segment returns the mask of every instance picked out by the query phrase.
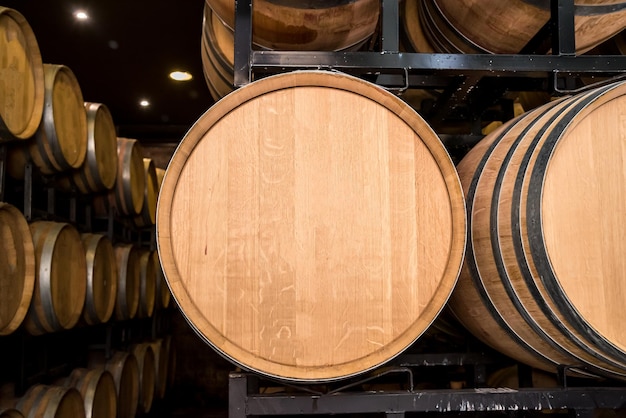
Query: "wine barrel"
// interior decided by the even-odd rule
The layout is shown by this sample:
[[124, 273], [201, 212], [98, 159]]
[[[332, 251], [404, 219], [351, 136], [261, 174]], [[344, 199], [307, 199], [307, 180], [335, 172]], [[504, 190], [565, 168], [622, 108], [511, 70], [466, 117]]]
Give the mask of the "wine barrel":
[[24, 418], [24, 416], [19, 410], [13, 409], [12, 408], [6, 409], [0, 408], [0, 418]]
[[218, 100], [234, 90], [234, 34], [206, 4], [204, 9], [203, 30], [203, 34], [201, 42], [201, 56], [205, 80], [212, 96], [216, 100]]
[[24, 396], [17, 403], [16, 408], [27, 418], [45, 417], [64, 418], [85, 418], [86, 415], [81, 394], [75, 389], [70, 387], [39, 385], [35, 385], [28, 390]]
[[87, 271], [86, 266], [85, 251], [78, 231], [71, 224], [45, 221], [39, 221], [29, 224], [33, 239], [36, 259], [36, 278], [32, 301], [24, 323], [28, 332], [34, 335], [72, 328], [80, 318], [84, 307], [87, 283]]
[[87, 279], [87, 287], [85, 305], [83, 315], [85, 322], [90, 325], [107, 322], [111, 318], [115, 306], [118, 283], [118, 270], [116, 258], [113, 246], [107, 236], [99, 234], [82, 234], [81, 236], [86, 255]]
[[0, 143], [16, 139], [28, 139], [35, 133], [42, 117], [44, 106], [44, 74], [42, 61], [38, 44], [32, 29], [23, 15], [16, 10], [0, 6], [0, 58], [0, 79], [3, 83], [3, 92], [0, 96]]
[[141, 275], [140, 256], [139, 250], [133, 244], [119, 244], [114, 247], [118, 270], [118, 279], [117, 294], [115, 308], [115, 315], [116, 319], [121, 320], [131, 319], [135, 317], [139, 308]]
[[620, 237], [626, 236], [626, 205], [624, 165], [625, 153], [621, 121], [626, 120], [626, 83], [618, 83], [542, 106], [504, 125], [487, 136], [467, 154], [458, 167], [467, 200], [468, 238], [465, 262], [459, 281], [450, 302], [450, 307], [461, 322], [478, 338], [511, 357], [537, 368], [552, 372], [561, 364], [581, 373], [607, 376], [620, 379], [626, 378], [626, 337], [622, 331], [624, 315], [620, 296], [625, 290], [626, 263], [623, 258], [625, 247]]
[[20, 326], [26, 315], [32, 298], [35, 281], [35, 252], [31, 233], [26, 220], [20, 211], [8, 203], [0, 202], [0, 232], [1, 236], [0, 245], [0, 301], [0, 335], [7, 335], [13, 332]]
[[117, 141], [115, 125], [106, 104], [85, 102], [87, 122], [87, 148], [85, 160], [81, 167], [70, 174], [57, 180], [58, 187], [64, 191], [75, 189], [81, 193], [86, 194], [94, 193], [112, 189], [115, 184], [118, 166], [117, 155]]
[[173, 340], [171, 335], [166, 335], [163, 339], [163, 344], [167, 347], [168, 357], [167, 380], [167, 384], [166, 389], [170, 389], [174, 387], [175, 383], [176, 370], [177, 364], [177, 356], [176, 345]]
[[141, 413], [147, 414], [150, 410], [154, 399], [156, 379], [156, 366], [154, 353], [150, 344], [148, 343], [142, 343], [140, 344], [135, 344], [131, 346], [131, 352], [137, 359], [139, 370], [139, 406], [138, 408]]
[[115, 382], [111, 373], [103, 369], [91, 369], [79, 368], [73, 370], [71, 374], [65, 381], [65, 386], [73, 387], [79, 391], [83, 399], [85, 409], [87, 418], [115, 418], [117, 415], [117, 398]]
[[[266, 48], [288, 50], [338, 50], [347, 48], [360, 43], [367, 39], [374, 33], [378, 21], [380, 5], [378, 0], [338, 0], [328, 1], [321, 4], [307, 0], [288, 2], [269, 0], [259, 0], [254, 2], [253, 13], [253, 41]], [[227, 0], [206, 0], [205, 7], [209, 6], [230, 29], [234, 29], [234, 2]]]
[[[512, 54], [519, 53], [550, 19], [550, 1], [513, 0], [505, 2], [498, 0], [426, 0], [417, 3], [421, 8], [420, 16], [426, 37], [431, 44], [440, 52], [461, 53], [493, 53]], [[623, 29], [626, 18], [626, 2], [615, 0], [574, 0], [576, 53], [583, 53], [605, 41]], [[408, 20], [414, 16], [405, 16]]]
[[157, 217], [157, 239], [161, 262], [172, 293], [183, 314], [202, 338], [224, 356], [247, 369], [281, 379], [295, 381], [331, 381], [365, 372], [395, 357], [421, 336], [444, 306], [458, 276], [465, 242], [465, 215], [463, 197], [454, 165], [435, 133], [410, 106], [378, 86], [344, 74], [320, 71], [302, 71], [273, 76], [255, 82], [225, 97], [202, 116], [184, 138], [169, 165], [160, 196]]
[[40, 126], [33, 137], [26, 146], [19, 146], [11, 148], [7, 165], [7, 170], [12, 177], [19, 179], [24, 178], [24, 167], [30, 159], [43, 175], [49, 175], [79, 168], [85, 160], [87, 149], [87, 119], [81, 90], [78, 82], [73, 72], [66, 66], [60, 65], [44, 64], [44, 79], [45, 85], [44, 110]]
[[158, 264], [156, 271], [156, 308], [161, 309], [165, 309], [170, 306], [171, 298], [171, 294], [164, 275], [163, 270], [157, 256], [157, 260]]
[[150, 343], [155, 357], [155, 368], [156, 372], [155, 377], [155, 395], [157, 399], [164, 399], [166, 391], [168, 379], [169, 357], [170, 356], [169, 349], [169, 342], [167, 342], [163, 339], [158, 339]]
[[140, 283], [138, 317], [143, 318], [151, 317], [154, 311], [156, 296], [156, 287], [157, 271], [159, 268], [158, 254], [154, 251], [146, 250], [140, 250], [139, 262], [140, 270]]
[[140, 214], [135, 217], [134, 220], [135, 225], [139, 227], [147, 227], [155, 224], [157, 200], [158, 194], [158, 180], [156, 172], [156, 168], [152, 159], [148, 158], [143, 158], [144, 173], [145, 177], [144, 200]]
[[137, 412], [139, 396], [139, 382], [140, 378], [139, 371], [139, 366], [137, 360], [133, 354], [119, 351], [114, 354], [105, 364], [104, 368], [112, 375], [115, 385], [117, 396], [117, 418], [135, 418]]
[[143, 159], [143, 152], [141, 146], [137, 140], [125, 138], [117, 138], [118, 169], [115, 187], [110, 196], [110, 203], [115, 206], [120, 214], [132, 216], [136, 215], [140, 213], [144, 202], [145, 178]]

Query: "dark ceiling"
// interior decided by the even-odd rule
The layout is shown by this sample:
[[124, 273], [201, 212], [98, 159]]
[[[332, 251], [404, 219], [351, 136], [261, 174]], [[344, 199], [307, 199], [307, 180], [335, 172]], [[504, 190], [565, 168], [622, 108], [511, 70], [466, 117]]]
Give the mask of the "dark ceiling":
[[[0, 0], [0, 5], [12, 8], [23, 14], [35, 33], [44, 63], [67, 65], [77, 77], [85, 101], [104, 103], [111, 111], [120, 136], [135, 138], [145, 142], [179, 142], [188, 129], [213, 102], [204, 80], [200, 51], [204, 0], [167, 1], [161, 0]], [[167, 77], [172, 70], [184, 70], [193, 74], [193, 80], [185, 82], [175, 82]], [[79, 9], [85, 10], [90, 18], [79, 22], [72, 14]], [[144, 97], [150, 101], [150, 107], [142, 108], [138, 103]]]

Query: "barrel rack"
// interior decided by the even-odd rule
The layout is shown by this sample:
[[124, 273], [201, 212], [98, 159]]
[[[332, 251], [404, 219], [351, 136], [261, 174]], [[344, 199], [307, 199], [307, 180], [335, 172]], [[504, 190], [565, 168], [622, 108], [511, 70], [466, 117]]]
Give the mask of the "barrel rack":
[[[236, 0], [235, 5], [235, 32], [234, 85], [241, 87], [260, 77], [295, 70], [318, 70], [341, 71], [372, 81], [399, 95], [412, 88], [443, 91], [428, 109], [416, 109], [435, 130], [449, 150], [461, 144], [469, 148], [481, 138], [480, 121], [488, 120], [487, 109], [495, 104], [503, 105], [500, 116], [505, 120], [512, 117], [512, 111], [502, 99], [506, 90], [526, 91], [543, 91], [558, 95], [576, 93], [592, 87], [626, 78], [626, 56], [608, 55], [576, 55], [574, 35], [574, 0], [550, 0], [551, 19], [518, 55], [410, 53], [400, 51], [399, 0], [381, 0], [381, 20], [378, 31], [377, 50], [349, 52], [305, 51], [264, 51], [252, 49], [252, 1]], [[626, 388], [620, 382], [567, 379], [567, 367], [557, 370], [559, 388], [531, 388], [530, 369], [518, 364], [520, 389], [484, 387], [486, 365], [503, 359], [497, 353], [485, 354], [490, 348], [479, 346], [478, 352], [406, 354], [393, 361], [391, 367], [325, 391], [278, 382], [291, 390], [270, 394], [260, 389], [266, 380], [253, 373], [233, 372], [229, 375], [229, 418], [271, 415], [383, 414], [387, 417], [404, 417], [406, 413], [420, 413], [427, 416], [440, 416], [444, 413], [500, 414], [506, 416], [533, 416], [544, 410], [568, 411], [571, 417], [592, 417], [597, 409], [626, 409]], [[436, 369], [450, 366], [467, 367], [472, 370], [466, 389], [417, 389], [413, 383], [414, 370]], [[390, 375], [407, 374], [406, 385], [400, 390], [362, 390], [362, 384]], [[470, 128], [466, 133], [450, 135], [440, 133], [438, 127], [451, 118], [464, 118]], [[599, 82], [586, 86], [578, 82], [580, 76], [597, 77]], [[551, 50], [556, 53], [544, 55]]]

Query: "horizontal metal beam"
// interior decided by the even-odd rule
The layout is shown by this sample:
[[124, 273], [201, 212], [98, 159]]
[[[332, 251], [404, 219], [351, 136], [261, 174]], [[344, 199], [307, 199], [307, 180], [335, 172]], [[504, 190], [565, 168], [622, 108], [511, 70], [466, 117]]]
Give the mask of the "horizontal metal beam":
[[626, 407], [626, 390], [622, 388], [576, 388], [574, 389], [530, 390], [496, 389], [451, 390], [430, 390], [418, 392], [359, 392], [317, 396], [305, 395], [247, 395], [246, 401], [246, 415], [339, 414], [344, 413], [359, 414], [383, 412], [447, 412], [486, 411], [551, 410], [592, 410], [597, 408], [620, 409]]
[[251, 68], [256, 72], [299, 69], [341, 69], [362, 73], [375, 71], [407, 69], [412, 72], [439, 70], [447, 73], [464, 74], [471, 72], [481, 72], [493, 76], [510, 76], [545, 77], [547, 73], [570, 73], [574, 74], [591, 73], [595, 75], [606, 74], [626, 73], [626, 56], [611, 56], [585, 55], [581, 56], [521, 55], [500, 54], [496, 55], [476, 54], [410, 53], [401, 52], [395, 53], [295, 51], [251, 51]]

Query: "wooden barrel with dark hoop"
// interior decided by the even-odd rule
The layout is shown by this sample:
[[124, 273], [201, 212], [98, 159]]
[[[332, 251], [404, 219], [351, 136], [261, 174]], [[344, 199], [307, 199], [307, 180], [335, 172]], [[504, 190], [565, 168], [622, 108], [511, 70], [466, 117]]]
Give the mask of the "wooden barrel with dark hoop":
[[27, 145], [14, 147], [10, 150], [7, 170], [12, 177], [20, 179], [24, 177], [24, 167], [29, 159], [44, 176], [79, 168], [85, 160], [87, 149], [87, 120], [82, 93], [78, 82], [73, 72], [67, 66], [61, 65], [44, 64], [45, 96], [45, 104], [42, 119], [38, 129]]
[[16, 10], [0, 6], [0, 58], [0, 80], [3, 80], [3, 89], [0, 95], [0, 143], [17, 139], [23, 140], [31, 137], [37, 129], [41, 120], [44, 107], [44, 74], [42, 61], [38, 44], [32, 29], [23, 15]]
[[291, 381], [330, 381], [358, 374], [377, 367], [402, 352], [421, 336], [444, 306], [458, 276], [465, 243], [465, 216], [463, 196], [453, 163], [436, 134], [410, 106], [378, 86], [344, 74], [319, 71], [303, 71], [263, 78], [225, 97], [202, 116], [184, 138], [169, 165], [159, 199], [157, 236], [160, 258], [172, 293], [183, 314], [202, 338], [223, 355], [244, 368]]
[[0, 202], [0, 289], [0, 335], [6, 335], [15, 331], [22, 323], [28, 311], [33, 293], [35, 281], [35, 254], [32, 236], [26, 219], [18, 209], [7, 203]]
[[22, 412], [26, 417], [82, 418], [86, 418], [86, 415], [81, 394], [75, 389], [70, 387], [39, 385], [35, 385], [29, 389], [23, 397], [17, 403], [16, 408]]
[[75, 227], [69, 224], [46, 221], [35, 221], [30, 226], [35, 250], [36, 262], [36, 275], [35, 286], [32, 301], [25, 322], [26, 330], [35, 335], [68, 329], [76, 325], [82, 314], [85, 300], [87, 282], [86, 278], [87, 274], [85, 252], [80, 236]]
[[621, 330], [625, 315], [621, 296], [625, 291], [626, 264], [624, 260], [626, 228], [626, 182], [624, 136], [622, 131], [626, 120], [626, 83], [618, 83], [545, 105], [510, 121], [483, 139], [459, 164], [458, 169], [466, 195], [468, 216], [468, 240], [464, 267], [450, 304], [457, 317], [473, 334], [500, 351], [534, 367], [553, 372], [560, 365], [572, 366], [573, 372], [626, 379], [626, 337]]
[[78, 368], [73, 370], [69, 377], [65, 380], [65, 386], [73, 387], [79, 391], [82, 397], [87, 418], [115, 418], [117, 415], [117, 396], [115, 382], [111, 373], [101, 368], [93, 369]]
[[[499, 0], [426, 0], [416, 2], [420, 10], [419, 17], [405, 14], [404, 19], [410, 20], [420, 18], [422, 27], [428, 42], [440, 52], [461, 53], [491, 53], [514, 54], [519, 53], [548, 22], [550, 18], [550, 0], [513, 0], [504, 2]], [[623, 29], [626, 18], [626, 2], [615, 0], [575, 0], [574, 4], [576, 53], [583, 53], [605, 41]]]
[[82, 234], [81, 236], [86, 255], [87, 279], [87, 288], [85, 304], [83, 315], [85, 322], [90, 325], [107, 322], [112, 316], [116, 301], [118, 282], [118, 269], [116, 257], [112, 244], [107, 236], [99, 234]]
[[57, 180], [58, 187], [64, 190], [70, 190], [74, 188], [81, 193], [86, 194], [104, 191], [112, 189], [115, 184], [118, 169], [116, 129], [110, 112], [105, 104], [85, 102], [87, 122], [87, 148], [85, 161], [79, 169]]
[[139, 251], [133, 244], [118, 244], [114, 246], [118, 270], [118, 279], [117, 294], [115, 308], [115, 317], [120, 320], [131, 319], [135, 317], [137, 313], [139, 305], [141, 276], [140, 255]]
[[150, 411], [154, 399], [156, 379], [156, 366], [154, 353], [150, 343], [142, 343], [140, 344], [135, 344], [131, 346], [131, 352], [137, 359], [139, 370], [139, 405], [138, 410], [142, 413], [146, 414]]
[[167, 342], [163, 339], [159, 339], [149, 343], [152, 347], [155, 359], [155, 368], [156, 372], [155, 377], [155, 395], [157, 399], [164, 399], [167, 387], [168, 377], [169, 359], [170, 355], [169, 350], [169, 342]]

